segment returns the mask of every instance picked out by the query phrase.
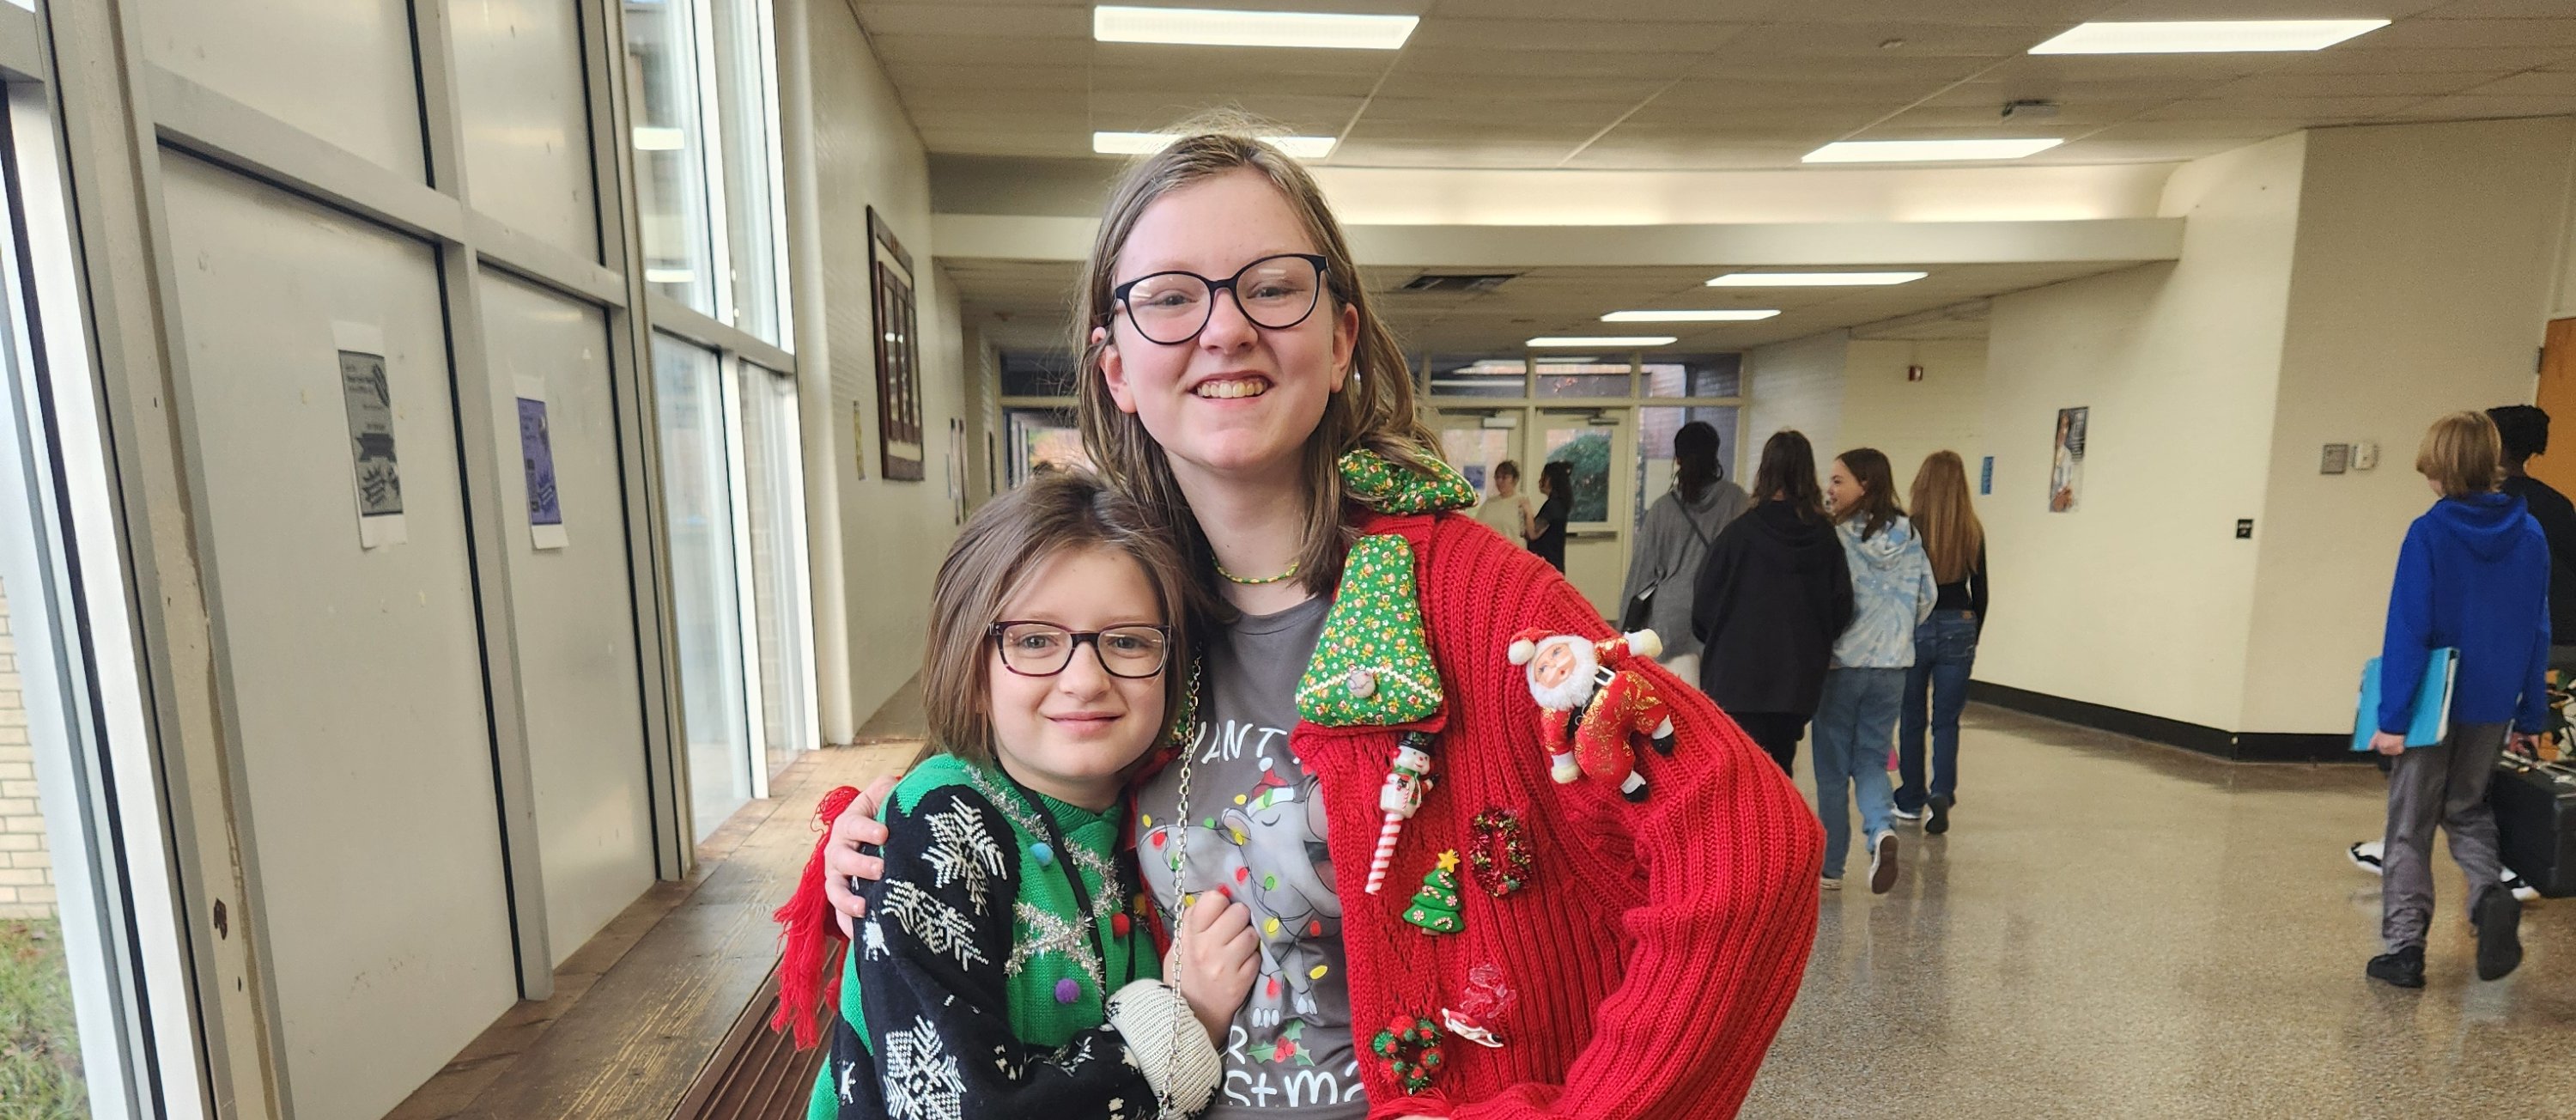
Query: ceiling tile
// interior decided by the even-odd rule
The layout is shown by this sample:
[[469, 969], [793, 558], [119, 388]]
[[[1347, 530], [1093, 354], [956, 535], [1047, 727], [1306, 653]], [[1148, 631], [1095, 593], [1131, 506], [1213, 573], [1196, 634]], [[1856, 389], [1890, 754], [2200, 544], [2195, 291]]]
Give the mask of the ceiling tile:
[[2481, 72], [2501, 75], [2576, 57], [2576, 48], [2520, 46], [2516, 47], [2410, 49], [2394, 50], [2336, 48], [2286, 59], [2272, 73], [2329, 74], [2371, 74]]
[[2454, 73], [2317, 74], [2270, 74], [2256, 75], [2212, 87], [2196, 95], [2205, 98], [2236, 99], [2311, 98], [2370, 96], [2431, 96], [2459, 92], [2492, 80], [2497, 74], [2476, 72]]
[[982, 89], [1050, 90], [1080, 92], [1088, 87], [1090, 75], [1086, 67], [1016, 67], [985, 70], [948, 66], [909, 65], [887, 64], [888, 79], [909, 97], [911, 91], [959, 89], [963, 90]]
[[2486, 97], [2552, 97], [2576, 95], [2576, 72], [2561, 71], [2557, 72], [2538, 72], [2519, 74], [2461, 91], [2471, 96]]
[[2493, 97], [2469, 95], [2457, 95], [2422, 102], [2389, 116], [2393, 120], [2463, 120], [2576, 114], [2576, 96]]
[[1096, 73], [1130, 72], [1221, 73], [1243, 76], [1273, 74], [1311, 74], [1364, 75], [1372, 79], [1385, 72], [1393, 58], [1407, 52], [1364, 50], [1290, 50], [1247, 47], [1185, 46], [1121, 43], [1090, 43], [1089, 61]]
[[1694, 113], [1740, 106], [1867, 106], [1882, 112], [1893, 111], [1942, 91], [1944, 83], [1915, 80], [1837, 82], [1792, 82], [1721, 79], [1693, 79], [1678, 83], [1655, 98], [1646, 108], [1659, 114], [1671, 111]]
[[2405, 20], [2356, 41], [2377, 50], [2562, 47], [2576, 46], [2576, 17], [2552, 19]]
[[[1803, 16], [1798, 20], [1750, 28], [1726, 46], [1729, 53], [1739, 55], [1831, 55], [1872, 58], [1916, 58], [1958, 56], [2000, 58], [2020, 54], [2052, 34], [2046, 30], [2027, 27], [1999, 27], [1944, 23], [1910, 22], [1839, 23], [1810, 21]], [[1884, 45], [1899, 40], [1898, 47]]]
[[2522, 19], [2563, 18], [2570, 12], [2566, 0], [2451, 0], [2421, 14], [2424, 18], [2441, 20], [2456, 19]]
[[1541, 43], [1554, 51], [1632, 54], [1703, 53], [1717, 49], [1747, 30], [1747, 25], [1709, 22], [1604, 22], [1587, 19], [1528, 19], [1442, 18], [1425, 22], [1407, 44], [1406, 50], [1517, 50]]
[[2127, 0], [2088, 18], [2105, 21], [2132, 21], [2405, 18], [2442, 4], [2445, 0]]
[[1533, 43], [1528, 49], [1410, 48], [1397, 53], [1392, 72], [1398, 74], [1456, 74], [1517, 77], [1536, 83], [1560, 77], [1615, 77], [1668, 80], [1688, 73], [1703, 56], [1687, 54], [1624, 55], [1609, 60], [1594, 52], [1550, 50]]
[[2340, 120], [2365, 119], [2401, 110], [2425, 100], [2419, 97], [2392, 96], [2388, 97], [2299, 98], [2275, 98], [2256, 100], [2191, 100], [2172, 103], [2140, 115], [2140, 120], [2234, 120], [2247, 119]]
[[1535, 101], [1512, 98], [1487, 99], [1395, 98], [1382, 96], [1369, 100], [1364, 122], [1391, 127], [1422, 124], [1473, 124], [1504, 120], [1536, 125], [1556, 125], [1596, 129], [1607, 126], [1634, 107], [1632, 102]]
[[1088, 6], [995, 6], [942, 3], [877, 3], [863, 5], [857, 10], [862, 25], [871, 37], [886, 35], [922, 35], [971, 36], [979, 38], [1048, 38], [1087, 41], [1091, 38], [1092, 16]]
[[1358, 97], [1240, 96], [1204, 97], [1170, 94], [1094, 91], [1086, 99], [1094, 126], [1107, 130], [1155, 131], [1198, 114], [1214, 110], [1241, 112], [1289, 128], [1297, 135], [1335, 135], [1359, 110], [1365, 99]]
[[1586, 77], [1558, 77], [1539, 82], [1509, 74], [1446, 74], [1399, 72], [1391, 73], [1375, 90], [1379, 98], [1449, 98], [1472, 102], [1496, 100], [1533, 101], [1559, 100], [1635, 104], [1669, 85], [1671, 79], [1644, 79], [1614, 76]]

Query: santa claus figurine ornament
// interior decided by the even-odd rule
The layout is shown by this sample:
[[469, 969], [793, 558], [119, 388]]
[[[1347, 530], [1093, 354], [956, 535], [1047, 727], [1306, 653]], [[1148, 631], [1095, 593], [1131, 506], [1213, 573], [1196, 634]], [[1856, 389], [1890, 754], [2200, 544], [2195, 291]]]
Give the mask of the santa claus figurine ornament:
[[1649, 629], [1598, 642], [1532, 627], [1516, 635], [1507, 652], [1510, 663], [1524, 667], [1530, 693], [1541, 709], [1541, 740], [1549, 755], [1553, 780], [1568, 784], [1583, 776], [1616, 783], [1623, 797], [1637, 803], [1647, 796], [1647, 782], [1635, 769], [1631, 735], [1644, 735], [1660, 754], [1670, 755], [1674, 748], [1674, 728], [1668, 707], [1645, 676], [1629, 667], [1633, 659], [1651, 659], [1662, 651], [1660, 639]]

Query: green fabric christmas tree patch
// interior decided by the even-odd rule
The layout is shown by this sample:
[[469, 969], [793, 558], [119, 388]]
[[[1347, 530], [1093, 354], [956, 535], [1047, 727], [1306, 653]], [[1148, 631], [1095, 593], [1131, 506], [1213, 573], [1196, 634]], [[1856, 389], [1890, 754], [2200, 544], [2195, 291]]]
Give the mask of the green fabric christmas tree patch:
[[1427, 934], [1449, 934], [1459, 932], [1463, 927], [1459, 886], [1455, 871], [1460, 858], [1454, 850], [1442, 853], [1434, 869], [1424, 877], [1423, 885], [1403, 915], [1405, 921], [1420, 928]]
[[1341, 583], [1313, 657], [1297, 691], [1298, 712], [1305, 720], [1331, 727], [1388, 726], [1425, 720], [1437, 712], [1443, 699], [1439, 679], [1427, 647], [1416, 589], [1413, 554], [1406, 540], [1397, 534], [1362, 537], [1347, 556]]
[[1479, 503], [1478, 490], [1451, 466], [1434, 459], [1426, 460], [1431, 473], [1412, 471], [1368, 449], [1357, 449], [1343, 455], [1336, 465], [1352, 498], [1380, 513], [1394, 515], [1418, 514], [1472, 508]]

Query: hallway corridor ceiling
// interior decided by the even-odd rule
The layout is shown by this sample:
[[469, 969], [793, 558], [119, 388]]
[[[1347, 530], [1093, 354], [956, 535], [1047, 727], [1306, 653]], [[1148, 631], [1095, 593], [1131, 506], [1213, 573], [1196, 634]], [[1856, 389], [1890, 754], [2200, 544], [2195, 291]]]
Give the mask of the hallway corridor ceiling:
[[[1092, 131], [1154, 131], [1210, 107], [1246, 110], [1297, 134], [1339, 138], [1327, 166], [1630, 169], [1791, 169], [1805, 153], [1832, 141], [2062, 136], [2067, 142], [2020, 163], [2069, 164], [2184, 161], [2308, 127], [2576, 113], [2576, 5], [2564, 0], [1592, 0], [1297, 0], [1293, 3], [1192, 1], [1192, 5], [1421, 15], [1420, 27], [1400, 50], [1237, 48], [1093, 42], [1091, 4], [1080, 0], [850, 0], [932, 152], [1013, 156], [1089, 156]], [[2026, 50], [2086, 20], [2389, 17], [2392, 25], [2315, 53], [2030, 56]], [[2022, 99], [2057, 103], [2057, 116], [2005, 122], [2001, 107]]]

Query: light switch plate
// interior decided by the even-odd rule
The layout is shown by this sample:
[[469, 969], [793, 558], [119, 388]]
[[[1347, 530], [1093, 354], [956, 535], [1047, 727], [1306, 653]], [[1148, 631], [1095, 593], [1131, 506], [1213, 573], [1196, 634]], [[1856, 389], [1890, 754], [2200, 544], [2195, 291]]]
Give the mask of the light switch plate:
[[2379, 448], [2375, 442], [2363, 441], [2352, 445], [2351, 466], [2354, 470], [2371, 470], [2378, 464]]

